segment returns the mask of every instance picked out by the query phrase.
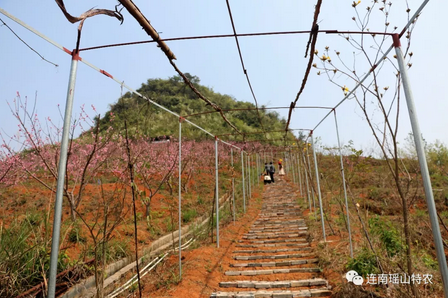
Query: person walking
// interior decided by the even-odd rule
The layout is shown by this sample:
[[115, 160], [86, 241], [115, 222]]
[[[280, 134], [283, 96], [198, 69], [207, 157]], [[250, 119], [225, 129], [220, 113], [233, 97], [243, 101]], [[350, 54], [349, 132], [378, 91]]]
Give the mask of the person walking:
[[279, 169], [279, 176], [283, 176], [285, 175], [285, 171], [284, 171], [282, 163], [282, 159], [280, 159], [278, 163]]
[[269, 167], [269, 174], [271, 178], [271, 183], [275, 183], [274, 177], [275, 169], [275, 168], [272, 161], [271, 160]]
[[264, 185], [269, 184], [267, 183], [271, 183], [270, 168], [268, 164], [266, 162], [265, 165], [263, 175]]

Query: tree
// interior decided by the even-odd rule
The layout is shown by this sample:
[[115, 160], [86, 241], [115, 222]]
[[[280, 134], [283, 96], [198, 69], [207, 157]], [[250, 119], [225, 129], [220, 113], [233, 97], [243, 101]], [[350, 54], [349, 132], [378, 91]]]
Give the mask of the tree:
[[[3, 137], [3, 148], [10, 157], [16, 156], [15, 161], [18, 167], [26, 174], [22, 178], [30, 177], [55, 194], [56, 190], [50, 181], [56, 181], [58, 174], [59, 150], [59, 140], [61, 136], [62, 128], [58, 127], [49, 117], [42, 124], [35, 110], [35, 105], [31, 108], [26, 97], [23, 102], [19, 94], [15, 99], [11, 108], [12, 113], [18, 121], [19, 131], [9, 139], [18, 144], [20, 149], [16, 152]], [[68, 150], [67, 169], [63, 192], [69, 203], [72, 221], [76, 219], [76, 211], [83, 198], [85, 187], [101, 170], [113, 151], [111, 147], [112, 127], [100, 131], [98, 120], [96, 126], [92, 128], [93, 121], [82, 106], [82, 112], [71, 126], [71, 137]], [[83, 138], [74, 139], [74, 134], [79, 128], [83, 133]]]
[[[330, 56], [330, 48], [326, 46], [321, 57], [316, 49], [315, 55], [321, 60], [321, 66], [313, 65], [318, 70], [318, 75], [325, 74], [329, 80], [340, 88], [346, 96], [350, 92], [347, 86], [339, 82], [343, 79], [351, 81], [356, 84], [360, 84], [360, 88], [351, 94], [361, 111], [381, 151], [392, 178], [391, 180], [401, 203], [402, 208], [403, 228], [406, 245], [406, 257], [407, 273], [411, 276], [414, 271], [412, 261], [412, 234], [409, 225], [409, 206], [415, 198], [415, 192], [410, 192], [411, 186], [416, 187], [416, 180], [407, 175], [403, 175], [406, 171], [399, 156], [398, 139], [398, 122], [400, 109], [401, 89], [400, 74], [397, 67], [389, 57], [383, 59], [382, 55], [385, 46], [389, 46], [392, 42], [388, 35], [381, 35], [369, 33], [372, 20], [379, 20], [374, 15], [378, 12], [383, 18], [383, 33], [392, 33], [398, 28], [390, 26], [390, 11], [392, 3], [384, 1], [374, 1], [372, 5], [366, 7], [366, 13], [362, 16], [359, 10], [361, 5], [359, 1], [352, 4], [356, 15], [352, 19], [359, 30], [365, 33], [360, 35], [342, 35], [354, 50], [352, 63], [348, 63], [340, 51], [336, 50]], [[369, 68], [371, 72], [371, 77], [364, 81], [360, 71], [355, 67], [360, 64]], [[407, 43], [405, 56], [410, 59], [413, 53], [409, 51], [412, 30], [415, 23], [406, 32]], [[413, 282], [411, 287], [414, 297], [419, 297], [418, 289]], [[390, 81], [394, 81], [393, 92], [389, 91], [390, 87], [384, 84]], [[410, 20], [410, 10], [406, 3], [404, 8]], [[330, 57], [334, 54], [338, 58], [336, 63]], [[413, 65], [409, 61], [408, 68]]]

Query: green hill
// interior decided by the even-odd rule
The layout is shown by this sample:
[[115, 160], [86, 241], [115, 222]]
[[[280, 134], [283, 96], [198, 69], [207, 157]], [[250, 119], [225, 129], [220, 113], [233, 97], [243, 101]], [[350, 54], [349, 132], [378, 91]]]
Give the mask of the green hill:
[[[100, 126], [104, 128], [112, 123], [112, 126], [120, 131], [124, 130], [124, 121], [127, 120], [129, 130], [131, 134], [137, 134], [149, 137], [178, 134], [178, 119], [135, 94], [128, 92], [118, 99], [116, 103], [110, 105], [110, 109], [100, 121]], [[180, 76], [174, 76], [167, 79], [148, 79], [137, 91], [161, 105], [183, 116], [214, 110], [202, 100], [185, 84]], [[224, 110], [233, 109], [255, 108], [254, 104], [237, 100], [231, 96], [214, 92], [211, 88], [200, 85], [200, 79], [187, 73], [186, 75], [194, 85], [204, 96]], [[256, 111], [252, 111], [236, 111], [226, 112], [226, 117], [241, 131], [247, 133], [263, 130]], [[220, 117], [219, 113], [212, 113], [189, 117], [188, 119], [210, 132], [216, 135], [236, 132]], [[268, 131], [285, 129], [286, 120], [281, 118], [277, 112], [260, 110], [260, 114], [264, 129]], [[204, 133], [190, 125], [183, 125], [183, 136], [199, 140], [205, 137]], [[284, 133], [271, 133], [265, 135], [248, 134], [246, 139], [280, 139]], [[226, 139], [242, 140], [242, 136], [236, 137], [226, 137]]]

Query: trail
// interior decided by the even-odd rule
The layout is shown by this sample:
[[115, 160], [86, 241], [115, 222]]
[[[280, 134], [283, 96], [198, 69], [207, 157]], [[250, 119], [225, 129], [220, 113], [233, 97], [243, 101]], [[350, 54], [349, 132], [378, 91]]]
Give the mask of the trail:
[[227, 268], [222, 277], [219, 287], [220, 291], [212, 292], [211, 298], [248, 298], [263, 297], [282, 298], [305, 297], [331, 297], [331, 292], [325, 279], [321, 278], [321, 269], [317, 266], [318, 258], [308, 239], [308, 229], [297, 201], [298, 197], [293, 188], [285, 180], [277, 180], [277, 182], [266, 186], [262, 196], [263, 200], [263, 206], [261, 211], [248, 232], [241, 236], [231, 253], [233, 261], [228, 264], [222, 264]]

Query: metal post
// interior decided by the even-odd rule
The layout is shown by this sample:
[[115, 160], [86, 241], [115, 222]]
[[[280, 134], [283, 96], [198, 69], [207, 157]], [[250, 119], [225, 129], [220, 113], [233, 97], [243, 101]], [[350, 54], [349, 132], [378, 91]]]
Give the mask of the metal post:
[[[309, 180], [307, 167], [306, 166], [304, 167], [306, 186], [306, 191], [309, 204], [309, 209], [311, 213], [312, 208], [310, 195], [309, 186]], [[304, 165], [305, 163], [305, 159], [303, 151], [302, 153], [302, 158]], [[315, 204], [314, 206], [314, 211], [315, 209]]]
[[347, 195], [346, 185], [344, 169], [342, 153], [339, 135], [338, 123], [337, 121], [336, 110], [333, 110], [335, 122], [336, 132], [337, 136], [338, 146], [340, 157], [341, 171], [343, 187], [345, 200], [346, 209], [347, 217], [347, 225], [349, 237], [350, 251], [350, 255], [352, 259], [353, 257], [353, 253], [352, 240], [351, 233], [350, 220], [349, 215], [350, 217], [349, 211]]
[[288, 169], [288, 165], [286, 155], [287, 157], [286, 152], [284, 152], [284, 166], [285, 174], [289, 173]]
[[216, 232], [217, 248], [219, 248], [219, 192], [218, 173], [218, 139], [219, 138], [215, 137], [215, 192], [216, 212]]
[[425, 152], [415, 106], [410, 84], [401, 49], [401, 46], [398, 34], [394, 34], [393, 37], [394, 45], [398, 62], [409, 114], [414, 139], [422, 176], [426, 199], [432, 230], [434, 240], [436, 249], [436, 253], [440, 272], [441, 272], [444, 289], [444, 294], [445, 298], [448, 298], [448, 271], [446, 259], [437, 214], [427, 163], [425, 156]]
[[292, 155], [293, 157], [292, 153], [290, 157], [291, 168], [293, 179], [293, 183], [295, 183], [296, 179], [296, 178], [293, 162], [293, 160]]
[[259, 187], [260, 182], [259, 167], [260, 169], [259, 165], [260, 159], [259, 161], [260, 157], [258, 153], [256, 155], [256, 171], [257, 183]]
[[235, 191], [234, 184], [235, 180], [234, 175], [234, 166], [233, 153], [233, 149], [231, 146], [231, 159], [232, 177], [232, 196], [233, 214], [233, 219], [234, 225], [236, 220], [235, 209]]
[[299, 177], [297, 161], [296, 154], [294, 153], [292, 157], [293, 159], [294, 170], [295, 176], [295, 180], [297, 185], [299, 185]]
[[[307, 157], [308, 165], [308, 169], [310, 182], [312, 185], [313, 186], [314, 184], [312, 178], [312, 174], [311, 165], [309, 157], [309, 148], [307, 147], [306, 155]], [[314, 210], [315, 208], [315, 199], [314, 188], [312, 187], [310, 188], [311, 196], [313, 200]]]
[[242, 174], [242, 181], [243, 203], [243, 210], [245, 214], [246, 212], [246, 206], [245, 189], [245, 185], [244, 168], [244, 153], [242, 149], [241, 151], [241, 156]]
[[322, 199], [321, 195], [319, 174], [318, 170], [316, 154], [314, 146], [314, 139], [312, 134], [311, 136], [311, 141], [314, 159], [315, 169], [316, 178], [318, 195], [319, 201], [320, 212], [322, 225], [323, 236], [324, 242], [326, 241], [325, 228], [323, 210]]
[[182, 159], [182, 118], [179, 118], [179, 158], [178, 173], [179, 177], [178, 198], [178, 208], [179, 224], [178, 222], [179, 227], [179, 231], [178, 235], [179, 239], [179, 274], [180, 278], [182, 277], [182, 273], [181, 254], [181, 250], [182, 242], [181, 238], [182, 228], [181, 224], [182, 222], [181, 213], [182, 211], [181, 206], [182, 198], [181, 191], [181, 187]]
[[298, 154], [296, 159], [298, 172], [299, 182], [299, 190], [301, 195], [303, 195], [302, 186], [301, 172], [300, 161]]
[[251, 157], [249, 154], [247, 159], [248, 163], [248, 184], [249, 196], [249, 200], [251, 197]]
[[245, 174], [246, 190], [246, 194], [249, 201], [249, 178], [248, 180], [249, 174], [249, 156], [246, 152], [245, 163]]
[[77, 51], [73, 51], [68, 87], [64, 119], [63, 129], [61, 142], [60, 155], [58, 167], [58, 174], [56, 196], [54, 210], [52, 241], [50, 260], [48, 292], [48, 298], [55, 298], [55, 292], [57, 271], [59, 247], [61, 225], [62, 209], [63, 195], [67, 161], [70, 126], [72, 113], [74, 95], [76, 78], [78, 62], [80, 58]]

